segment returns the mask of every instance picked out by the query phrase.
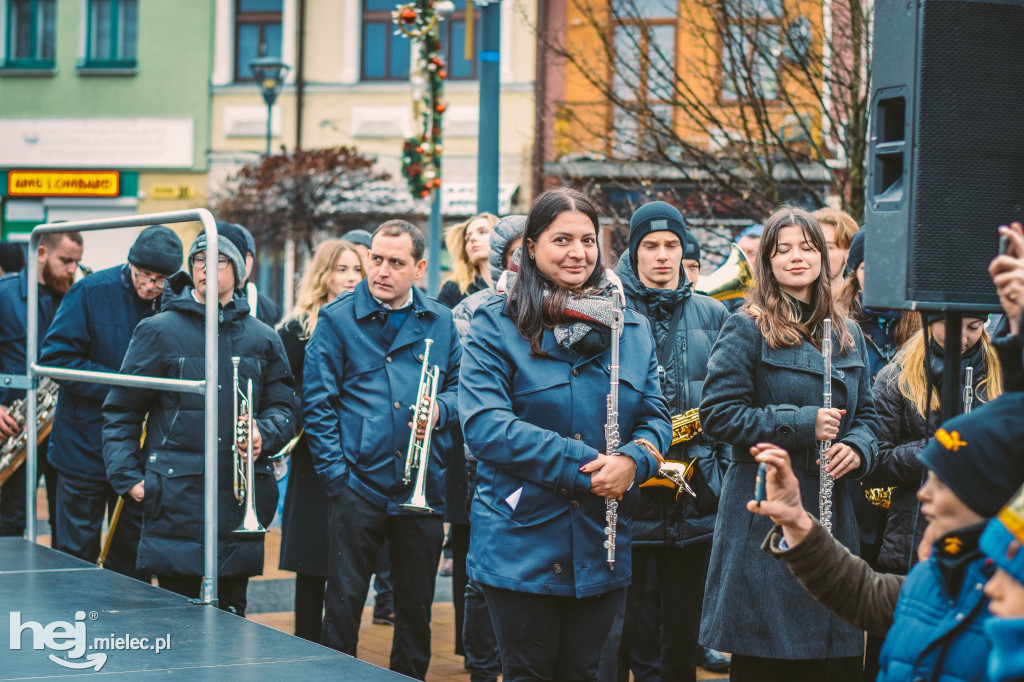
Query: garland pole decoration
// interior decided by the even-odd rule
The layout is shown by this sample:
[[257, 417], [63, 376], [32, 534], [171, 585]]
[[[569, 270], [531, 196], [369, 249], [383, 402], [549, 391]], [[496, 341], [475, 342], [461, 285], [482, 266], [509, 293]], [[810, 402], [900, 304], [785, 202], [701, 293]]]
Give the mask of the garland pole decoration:
[[416, 43], [416, 57], [411, 78], [414, 101], [414, 117], [419, 119], [420, 133], [404, 141], [401, 171], [414, 198], [426, 198], [441, 185], [442, 128], [443, 116], [447, 106], [444, 100], [444, 81], [447, 76], [446, 66], [441, 49], [439, 23], [454, 12], [455, 6], [451, 0], [415, 0], [399, 5], [392, 13], [392, 20], [396, 27], [395, 35], [403, 35]]

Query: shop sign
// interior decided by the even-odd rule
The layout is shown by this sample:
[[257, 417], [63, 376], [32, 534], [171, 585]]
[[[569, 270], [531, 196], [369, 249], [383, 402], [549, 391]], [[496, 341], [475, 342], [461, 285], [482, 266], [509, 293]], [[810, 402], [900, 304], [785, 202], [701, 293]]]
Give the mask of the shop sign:
[[150, 188], [148, 196], [152, 199], [161, 200], [193, 199], [196, 195], [195, 186], [187, 184], [162, 184], [158, 185], [154, 185]]
[[14, 197], [118, 197], [120, 189], [120, 172], [114, 171], [10, 170], [8, 174], [7, 195]]

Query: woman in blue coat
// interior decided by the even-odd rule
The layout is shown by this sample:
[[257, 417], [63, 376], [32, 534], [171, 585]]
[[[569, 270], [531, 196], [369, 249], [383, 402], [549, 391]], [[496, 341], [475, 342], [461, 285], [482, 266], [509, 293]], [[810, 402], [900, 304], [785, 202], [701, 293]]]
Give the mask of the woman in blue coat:
[[[772, 522], [748, 514], [745, 503], [753, 496], [757, 467], [749, 448], [761, 442], [773, 442], [790, 451], [807, 510], [817, 518], [819, 484], [818, 441], [832, 440], [828, 470], [834, 481], [832, 496], [833, 535], [855, 554], [859, 551], [859, 532], [846, 485], [869, 470], [876, 451], [875, 420], [863, 332], [833, 303], [826, 243], [820, 225], [806, 210], [784, 207], [767, 219], [755, 268], [756, 283], [741, 311], [726, 321], [712, 352], [699, 411], [704, 433], [733, 447], [724, 481], [714, 535], [699, 643], [733, 654], [730, 673], [733, 680], [851, 680], [860, 678], [863, 633], [832, 615], [805, 592], [786, 567], [758, 550]], [[823, 409], [822, 321], [832, 319], [832, 409]]]
[[[668, 448], [671, 428], [657, 378], [657, 362], [649, 323], [627, 308], [621, 337], [618, 424], [622, 445], [609, 456], [604, 454], [612, 291], [618, 282], [601, 264], [598, 217], [593, 205], [580, 193], [564, 188], [548, 191], [536, 200], [526, 221], [524, 246], [514, 261], [506, 296], [496, 297], [476, 310], [463, 355], [458, 406], [467, 443], [478, 459], [477, 486], [471, 512], [471, 547], [467, 562], [468, 575], [482, 586], [496, 627], [506, 680], [595, 680], [601, 649], [630, 580], [629, 508], [638, 496], [638, 486], [658, 470], [658, 454]], [[606, 498], [620, 498], [614, 565], [609, 565], [605, 548]]]

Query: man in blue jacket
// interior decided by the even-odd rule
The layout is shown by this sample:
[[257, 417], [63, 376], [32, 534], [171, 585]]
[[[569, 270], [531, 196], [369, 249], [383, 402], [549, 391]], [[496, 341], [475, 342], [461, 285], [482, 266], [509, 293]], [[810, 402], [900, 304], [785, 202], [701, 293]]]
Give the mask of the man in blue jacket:
[[[77, 232], [60, 232], [43, 235], [40, 239], [37, 253], [39, 293], [38, 304], [38, 350], [54, 316], [55, 311], [65, 293], [71, 288], [83, 251], [83, 240]], [[0, 373], [26, 375], [28, 268], [0, 279]], [[0, 489], [0, 536], [21, 536], [25, 529], [26, 482], [23, 466], [11, 476]], [[37, 450], [39, 456], [37, 472], [46, 473], [48, 503], [51, 522], [51, 545], [56, 546], [56, 471], [46, 465], [46, 441]], [[8, 408], [14, 401], [24, 397], [25, 391], [0, 388], [0, 439], [6, 439], [20, 430], [8, 413]]]
[[[314, 465], [330, 499], [328, 581], [321, 643], [355, 656], [360, 621], [377, 550], [388, 539], [394, 587], [395, 632], [390, 661], [391, 670], [424, 680], [430, 659], [430, 617], [436, 573], [443, 541], [444, 471], [452, 439], [442, 432], [457, 422], [457, 385], [462, 348], [449, 309], [420, 293], [413, 285], [426, 269], [424, 236], [416, 227], [402, 220], [384, 222], [374, 233], [365, 278], [354, 290], [321, 309], [316, 328], [308, 344], [303, 383], [303, 419]], [[413, 480], [403, 481], [411, 429], [410, 406], [416, 403], [426, 340], [431, 340], [428, 363], [438, 368], [438, 389], [432, 416], [431, 452], [419, 464], [427, 468], [425, 494], [429, 512], [415, 511], [403, 507], [413, 493]]]
[[[40, 358], [41, 364], [73, 369], [116, 373], [120, 368], [137, 322], [158, 312], [166, 278], [180, 269], [183, 254], [181, 241], [171, 229], [157, 224], [141, 231], [128, 253], [128, 263], [92, 274], [72, 287], [58, 310], [44, 341]], [[48, 457], [60, 474], [57, 497], [59, 549], [93, 564], [98, 558], [105, 512], [112, 514], [118, 497], [108, 482], [103, 459], [102, 406], [111, 386], [101, 384], [62, 381]], [[105, 565], [116, 572], [141, 579], [149, 579], [135, 570], [143, 505], [127, 497]]]

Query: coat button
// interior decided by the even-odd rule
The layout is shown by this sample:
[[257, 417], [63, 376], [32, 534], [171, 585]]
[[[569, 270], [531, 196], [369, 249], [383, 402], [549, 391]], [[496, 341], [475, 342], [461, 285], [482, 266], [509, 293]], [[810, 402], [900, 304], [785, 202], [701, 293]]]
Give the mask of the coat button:
[[573, 509], [577, 509], [581, 506], [579, 501], [575, 499], [571, 501], [571, 506]]
[[958, 622], [963, 620], [966, 616], [962, 613], [957, 613], [955, 616], [955, 620]]
[[572, 373], [574, 377], [578, 377], [579, 375], [579, 370], [575, 368], [572, 371]]
[[395, 456], [397, 457], [395, 458], [399, 458], [403, 455], [402, 454], [400, 450], [396, 450]]
[[560, 496], [567, 497], [569, 493], [568, 489], [562, 488], [557, 491]]
[[401, 405], [399, 401], [395, 401], [392, 406], [396, 409], [400, 409]]
[[172, 475], [174, 474], [174, 470], [175, 469], [171, 468], [169, 469], [168, 470], [168, 475]]
[[788, 434], [792, 433], [792, 428], [788, 425], [784, 424], [782, 425], [781, 425], [779, 429], [780, 433], [784, 434]]
[[576, 433], [573, 437], [574, 439], [579, 441], [583, 439], [583, 435], [580, 433]]
[[222, 386], [218, 384], [218, 391], [221, 391], [222, 390]]
[[423, 361], [423, 355], [422, 353], [417, 356], [417, 360], [421, 362]]
[[391, 356], [386, 356], [386, 362], [391, 364], [392, 360]]
[[557, 574], [561, 573], [563, 569], [562, 568], [561, 564], [556, 563], [555, 565], [554, 563], [553, 570], [555, 574]]
[[845, 374], [843, 370], [839, 369], [837, 369], [838, 376], [841, 378], [845, 378]]

